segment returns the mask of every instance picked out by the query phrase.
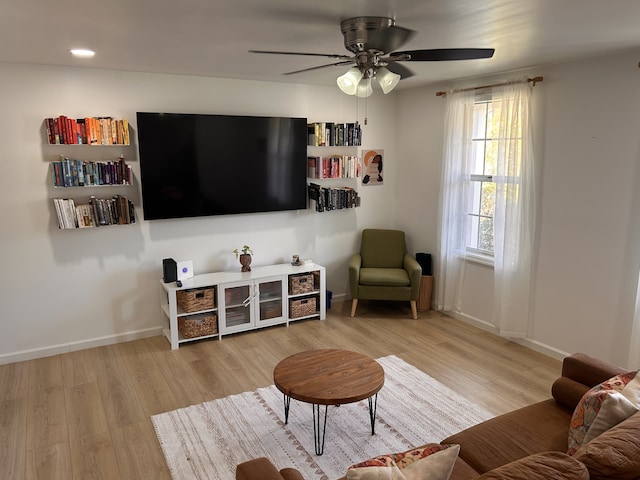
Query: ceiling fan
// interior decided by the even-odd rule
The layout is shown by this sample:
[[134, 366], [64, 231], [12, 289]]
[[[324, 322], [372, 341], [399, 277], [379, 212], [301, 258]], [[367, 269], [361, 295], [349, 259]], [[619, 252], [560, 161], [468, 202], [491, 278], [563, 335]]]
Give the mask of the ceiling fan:
[[351, 65], [351, 68], [337, 79], [338, 86], [344, 93], [365, 97], [372, 94], [371, 80], [376, 79], [385, 94], [393, 90], [400, 80], [414, 75], [413, 71], [398, 62], [446, 61], [491, 58], [495, 50], [491, 48], [455, 48], [396, 51], [409, 40], [417, 32], [398, 26], [393, 18], [362, 16], [342, 20], [341, 25], [345, 48], [353, 55], [279, 51], [250, 50], [251, 53], [316, 56], [337, 59], [336, 62], [284, 73], [290, 75], [315, 70], [332, 66]]

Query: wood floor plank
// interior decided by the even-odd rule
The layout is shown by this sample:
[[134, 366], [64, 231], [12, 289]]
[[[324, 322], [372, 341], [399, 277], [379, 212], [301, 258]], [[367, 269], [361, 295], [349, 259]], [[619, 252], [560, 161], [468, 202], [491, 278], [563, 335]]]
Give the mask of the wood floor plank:
[[374, 358], [396, 355], [496, 415], [550, 397], [551, 385], [560, 372], [560, 362], [455, 319], [433, 312], [419, 312], [419, 320], [412, 320], [410, 307], [401, 302], [360, 302], [356, 318], [350, 318], [350, 302], [334, 302], [325, 321], [306, 320], [217, 339], [185, 343], [177, 351], [161, 336], [35, 360], [0, 366], [0, 478], [20, 479], [43, 478], [76, 480], [85, 478], [132, 479], [170, 479], [169, 474], [150, 419], [150, 415], [273, 384], [273, 367], [286, 356], [313, 348], [342, 348], [366, 354]]
[[106, 416], [101, 394], [97, 382], [93, 382], [65, 388], [65, 401], [67, 412], [67, 422], [70, 440], [73, 440], [81, 444], [86, 443], [95, 437], [99, 438], [109, 433], [109, 426]]
[[28, 401], [27, 442], [27, 448], [30, 450], [37, 449], [65, 442], [68, 442], [68, 430], [64, 387], [61, 384], [57, 386], [52, 386], [45, 389], [41, 388], [36, 391], [29, 392]]
[[61, 443], [68, 442], [68, 436], [64, 388], [64, 379], [62, 365], [62, 356], [57, 355], [30, 361], [29, 389], [28, 398], [27, 445], [28, 450], [37, 449]]
[[143, 339], [119, 344], [114, 347], [125, 363], [131, 379], [132, 384], [140, 404], [146, 416], [161, 413], [178, 408], [178, 404], [162, 371], [158, 367], [154, 359], [153, 353], [149, 350], [148, 345]]
[[96, 479], [125, 480], [126, 477], [121, 476], [115, 450], [111, 441], [111, 437], [107, 434], [91, 438], [86, 442], [79, 442], [75, 440], [71, 440], [70, 445], [72, 472], [72, 479]]
[[111, 433], [102, 399], [102, 395], [96, 382], [79, 385], [65, 389], [70, 446], [73, 479], [98, 478], [121, 479], [114, 450], [111, 439]]
[[80, 384], [96, 382], [97, 378], [92, 360], [94, 353], [94, 349], [86, 349], [61, 355], [62, 365], [64, 380], [64, 385], [67, 387], [75, 386]]
[[194, 375], [187, 355], [183, 354], [188, 350], [184, 348], [177, 351], [173, 351], [168, 348], [168, 343], [163, 336], [144, 339], [153, 353], [153, 357], [158, 369], [162, 371], [172, 392], [173, 397], [176, 401], [177, 408], [185, 407], [194, 404], [203, 402], [211, 397], [206, 393], [208, 389], [202, 384], [199, 378]]
[[27, 406], [26, 397], [7, 400], [0, 402], [0, 478], [5, 479], [19, 479], [24, 478], [26, 462], [26, 436]]
[[98, 379], [97, 381], [109, 426], [114, 428], [141, 421], [147, 417], [135, 392], [134, 380], [130, 375], [122, 358], [118, 353], [117, 345], [110, 345], [105, 347], [100, 347], [96, 349], [93, 361], [95, 371]]
[[171, 477], [158, 443], [154, 428], [150, 422], [144, 421], [111, 430], [122, 479], [151, 480], [170, 480]]
[[47, 480], [67, 480], [73, 478], [69, 446], [69, 443], [65, 442], [28, 451], [26, 468], [27, 474], [26, 478], [30, 479]]
[[29, 361], [0, 365], [0, 401], [4, 401], [19, 398], [26, 398], [28, 392], [29, 382]]

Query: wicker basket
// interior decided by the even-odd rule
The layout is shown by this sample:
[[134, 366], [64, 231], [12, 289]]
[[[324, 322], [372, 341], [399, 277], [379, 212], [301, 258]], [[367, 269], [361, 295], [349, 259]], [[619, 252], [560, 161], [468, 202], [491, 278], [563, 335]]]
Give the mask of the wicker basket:
[[177, 291], [177, 303], [184, 311], [188, 313], [211, 309], [215, 307], [214, 290], [213, 288], [204, 288], [200, 289], [190, 289]]
[[289, 276], [289, 294], [294, 295], [308, 293], [312, 292], [314, 289], [314, 278], [312, 273], [307, 274], [295, 275]]
[[216, 334], [218, 331], [217, 318], [215, 314], [210, 314], [191, 318], [179, 318], [178, 326], [180, 334], [185, 338], [193, 338]]
[[316, 297], [307, 297], [302, 299], [290, 300], [290, 313], [289, 318], [297, 318], [316, 314]]

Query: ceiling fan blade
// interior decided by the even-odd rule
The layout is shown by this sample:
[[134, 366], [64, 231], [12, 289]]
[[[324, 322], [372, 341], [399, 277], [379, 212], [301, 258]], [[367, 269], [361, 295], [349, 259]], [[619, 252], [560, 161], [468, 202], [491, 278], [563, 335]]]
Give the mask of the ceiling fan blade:
[[285, 75], [289, 75], [296, 74], [304, 72], [311, 71], [327, 67], [333, 66], [337, 66], [350, 64], [354, 64], [353, 58], [349, 60], [346, 60], [334, 63], [313, 67], [285, 73], [282, 74]]
[[250, 53], [269, 54], [293, 55], [316, 56], [324, 57], [328, 58], [332, 58], [351, 59], [352, 57], [342, 54], [322, 54], [318, 53], [298, 52], [273, 51], [253, 50], [249, 50]]
[[396, 74], [400, 75], [402, 79], [408, 78], [414, 75], [414, 74], [411, 70], [397, 62], [391, 61], [387, 61], [387, 69]]
[[415, 31], [402, 27], [396, 26], [392, 26], [387, 28], [369, 33], [365, 46], [365, 50], [376, 50], [385, 53], [392, 52], [406, 43], [409, 39], [415, 35]]
[[495, 49], [489, 48], [448, 48], [443, 49], [434, 49], [418, 50], [395, 52], [391, 53], [391, 58], [404, 55], [410, 55], [409, 61], [441, 61], [464, 60], [490, 58], [493, 56]]

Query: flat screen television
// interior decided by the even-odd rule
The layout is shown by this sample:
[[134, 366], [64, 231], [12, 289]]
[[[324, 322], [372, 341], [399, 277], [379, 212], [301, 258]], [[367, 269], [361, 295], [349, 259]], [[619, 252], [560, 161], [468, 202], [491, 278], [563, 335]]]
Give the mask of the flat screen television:
[[137, 112], [137, 126], [144, 219], [149, 220], [304, 209], [307, 208], [306, 162], [307, 154], [307, 119], [300, 118]]

